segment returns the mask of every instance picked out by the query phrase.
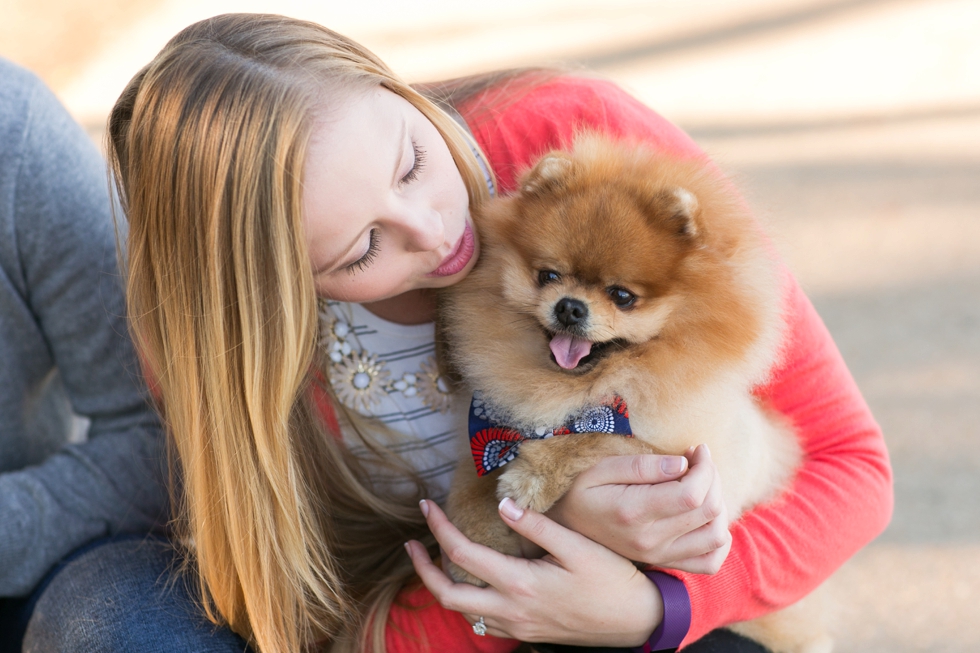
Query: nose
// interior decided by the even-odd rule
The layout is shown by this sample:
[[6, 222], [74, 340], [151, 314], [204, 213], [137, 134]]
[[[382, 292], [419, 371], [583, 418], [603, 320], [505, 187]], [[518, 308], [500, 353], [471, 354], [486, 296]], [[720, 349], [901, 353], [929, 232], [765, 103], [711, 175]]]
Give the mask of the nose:
[[565, 297], [558, 301], [555, 306], [554, 311], [556, 319], [563, 325], [569, 327], [575, 326], [584, 321], [588, 316], [588, 307], [581, 301], [573, 298]]
[[445, 243], [445, 227], [443, 219], [439, 212], [427, 207], [414, 207], [403, 216], [402, 223], [406, 238], [406, 245], [409, 250], [416, 251], [433, 251]]

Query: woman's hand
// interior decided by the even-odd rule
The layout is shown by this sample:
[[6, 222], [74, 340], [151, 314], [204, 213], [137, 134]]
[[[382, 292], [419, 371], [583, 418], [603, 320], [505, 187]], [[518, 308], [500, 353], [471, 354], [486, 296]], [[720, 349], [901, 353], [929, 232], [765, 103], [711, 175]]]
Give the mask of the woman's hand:
[[412, 541], [405, 544], [418, 575], [443, 607], [460, 612], [473, 624], [482, 616], [490, 634], [530, 642], [546, 642], [582, 645], [635, 646], [642, 644], [663, 618], [663, 603], [657, 587], [627, 559], [533, 511], [522, 511], [508, 498], [500, 504], [500, 516], [509, 527], [549, 552], [545, 557], [533, 560], [511, 557], [469, 540], [452, 525], [435, 502], [423, 501], [422, 506], [430, 528], [449, 560], [488, 583], [485, 588], [454, 582], [432, 561], [421, 543]]
[[682, 456], [641, 455], [608, 457], [578, 476], [569, 492], [548, 512], [548, 516], [572, 530], [582, 534], [628, 559], [656, 566], [696, 573], [714, 574], [718, 571], [728, 554], [731, 544], [727, 509], [722, 496], [720, 479], [707, 446], [701, 445]]

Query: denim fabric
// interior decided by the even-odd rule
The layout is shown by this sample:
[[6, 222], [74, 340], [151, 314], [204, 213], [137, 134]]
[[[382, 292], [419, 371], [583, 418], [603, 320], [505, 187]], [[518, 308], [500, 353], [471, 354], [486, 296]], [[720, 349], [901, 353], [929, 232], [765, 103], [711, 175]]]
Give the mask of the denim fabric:
[[156, 653], [242, 653], [249, 650], [243, 640], [226, 628], [217, 628], [205, 619], [189, 583], [174, 570], [177, 563], [176, 553], [168, 542], [160, 538], [140, 536], [107, 540], [82, 552], [56, 572], [37, 598], [23, 642], [23, 653], [107, 653], [125, 652]]
[[[78, 550], [55, 568], [30, 599], [0, 600], [0, 653], [16, 653], [20, 650], [11, 639], [19, 620], [29, 620], [23, 643], [23, 653], [252, 653], [243, 640], [228, 629], [215, 627], [204, 618], [193, 590], [186, 578], [174, 571], [178, 561], [176, 553], [166, 540], [154, 537], [122, 536], [95, 542]], [[767, 649], [728, 630], [716, 630], [684, 650], [691, 653], [767, 653]], [[625, 653], [631, 650], [538, 644], [532, 647], [541, 653]]]

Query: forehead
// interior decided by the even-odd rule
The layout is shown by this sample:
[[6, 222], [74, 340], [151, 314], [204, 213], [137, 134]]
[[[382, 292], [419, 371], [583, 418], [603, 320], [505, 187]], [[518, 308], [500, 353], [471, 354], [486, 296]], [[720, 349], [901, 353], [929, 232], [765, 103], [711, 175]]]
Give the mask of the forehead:
[[656, 208], [630, 190], [613, 184], [591, 187], [525, 204], [511, 241], [532, 265], [551, 263], [586, 283], [608, 283], [614, 280], [642, 284], [670, 275], [685, 251], [684, 245], [655, 217]]
[[385, 157], [392, 154], [397, 146], [397, 127], [402, 119], [401, 107], [392, 99], [400, 99], [388, 90], [373, 88], [318, 107], [315, 112], [304, 168], [304, 190], [322, 205], [332, 206], [342, 205], [345, 199], [358, 194], [342, 190], [366, 183], [376, 183], [378, 173], [384, 170]]
[[326, 260], [340, 256], [342, 248], [350, 244], [350, 239], [364, 228], [380, 210], [377, 204], [391, 186], [401, 154], [401, 144], [406, 120], [415, 109], [404, 99], [381, 87], [372, 87], [330, 103], [325, 102], [318, 107], [315, 114], [303, 172], [303, 212], [312, 254], [315, 259]]

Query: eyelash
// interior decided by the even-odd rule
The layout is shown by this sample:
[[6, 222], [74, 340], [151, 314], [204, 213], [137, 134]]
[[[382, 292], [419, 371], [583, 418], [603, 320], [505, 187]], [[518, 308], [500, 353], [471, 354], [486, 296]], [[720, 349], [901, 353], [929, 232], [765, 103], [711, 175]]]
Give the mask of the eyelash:
[[424, 149], [419, 146], [414, 141], [412, 142], [414, 160], [412, 168], [401, 180], [402, 184], [413, 182], [418, 178], [425, 166], [426, 158], [426, 153]]
[[377, 228], [370, 230], [369, 239], [369, 247], [365, 254], [358, 260], [346, 266], [346, 270], [351, 274], [358, 272], [370, 265], [377, 255], [379, 250], [379, 232]]
[[[361, 271], [371, 264], [378, 254], [379, 248], [379, 233], [377, 229], [372, 229], [369, 236], [369, 246], [367, 251], [360, 259], [346, 266], [347, 271], [351, 274]], [[410, 171], [401, 179], [401, 183], [410, 183], [414, 181], [418, 178], [425, 166], [426, 158], [425, 150], [412, 141], [414, 159], [413, 165]]]

